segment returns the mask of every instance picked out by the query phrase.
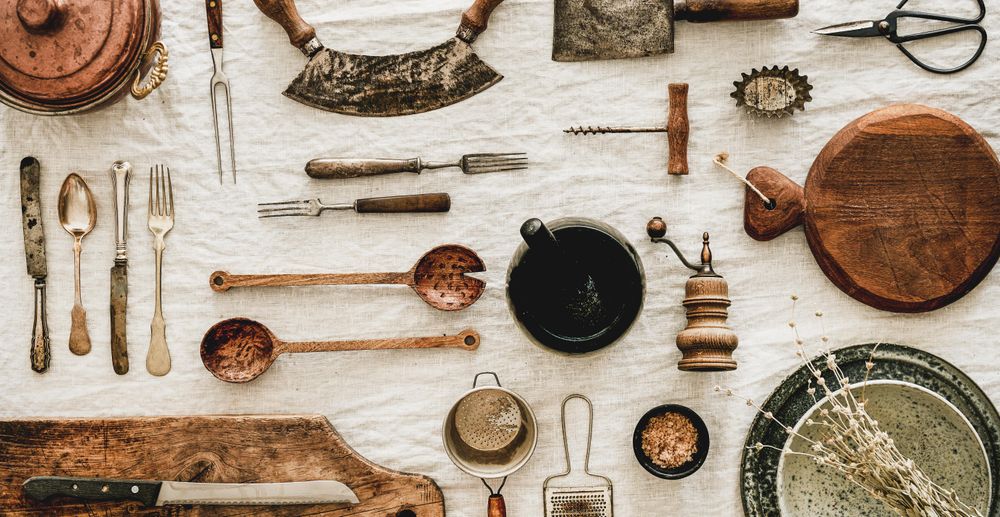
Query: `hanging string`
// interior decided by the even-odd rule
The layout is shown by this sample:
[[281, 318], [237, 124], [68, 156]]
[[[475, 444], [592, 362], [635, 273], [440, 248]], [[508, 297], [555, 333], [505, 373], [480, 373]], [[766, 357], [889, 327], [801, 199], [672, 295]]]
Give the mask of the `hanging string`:
[[773, 201], [766, 196], [754, 185], [744, 177], [729, 167], [728, 167], [726, 163], [729, 157], [728, 152], [722, 152], [715, 156], [714, 163], [729, 172], [735, 177], [741, 181], [761, 198], [765, 204], [769, 204]]

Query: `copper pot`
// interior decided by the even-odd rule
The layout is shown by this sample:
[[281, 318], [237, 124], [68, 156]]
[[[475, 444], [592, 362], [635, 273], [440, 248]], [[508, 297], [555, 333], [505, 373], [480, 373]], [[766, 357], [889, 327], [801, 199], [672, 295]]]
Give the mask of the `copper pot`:
[[[166, 78], [168, 51], [159, 41], [160, 15], [158, 0], [0, 0], [0, 101], [19, 110], [42, 115], [56, 115], [77, 113], [108, 105], [128, 93], [141, 100]], [[144, 82], [141, 77], [149, 72]]]

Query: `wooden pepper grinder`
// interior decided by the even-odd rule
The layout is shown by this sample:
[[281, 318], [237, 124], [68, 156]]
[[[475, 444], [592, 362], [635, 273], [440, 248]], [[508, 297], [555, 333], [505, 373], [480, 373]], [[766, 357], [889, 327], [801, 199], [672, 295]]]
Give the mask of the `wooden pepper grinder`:
[[684, 265], [697, 272], [686, 283], [683, 305], [686, 309], [687, 327], [676, 335], [676, 344], [683, 354], [677, 368], [683, 371], [729, 371], [737, 369], [737, 362], [731, 357], [738, 344], [738, 337], [727, 324], [728, 308], [731, 304], [728, 293], [728, 282], [714, 271], [708, 233], [704, 233], [700, 266], [688, 262], [675, 244], [666, 237], [666, 225], [662, 218], [656, 217], [647, 224], [647, 232], [653, 242], [668, 244]]

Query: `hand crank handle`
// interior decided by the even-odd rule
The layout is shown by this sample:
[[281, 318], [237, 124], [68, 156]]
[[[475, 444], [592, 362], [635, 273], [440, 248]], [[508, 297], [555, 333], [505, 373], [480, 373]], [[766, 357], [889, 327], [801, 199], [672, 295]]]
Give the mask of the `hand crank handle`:
[[362, 350], [417, 349], [434, 348], [457, 348], [469, 351], [477, 350], [480, 343], [480, 336], [475, 330], [467, 329], [456, 335], [451, 335], [428, 337], [341, 341], [282, 343], [280, 353], [297, 353]]

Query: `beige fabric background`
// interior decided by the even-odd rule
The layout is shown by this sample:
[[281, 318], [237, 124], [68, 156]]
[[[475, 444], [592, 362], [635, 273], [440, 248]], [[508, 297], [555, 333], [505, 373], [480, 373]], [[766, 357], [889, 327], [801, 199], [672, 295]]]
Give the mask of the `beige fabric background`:
[[[511, 0], [499, 8], [476, 49], [507, 78], [473, 99], [436, 112], [395, 119], [359, 119], [312, 110], [279, 95], [305, 62], [280, 29], [245, 0], [225, 5], [226, 72], [231, 77], [240, 184], [218, 186], [208, 88], [211, 67], [202, 2], [163, 0], [163, 39], [172, 52], [167, 84], [144, 101], [127, 100], [100, 112], [67, 118], [40, 118], [0, 108], [0, 251], [0, 305], [0, 414], [4, 417], [299, 413], [323, 413], [358, 452], [386, 467], [431, 475], [444, 490], [449, 516], [483, 515], [487, 492], [448, 461], [439, 439], [442, 418], [479, 371], [492, 370], [534, 406], [541, 428], [536, 456], [505, 488], [511, 515], [542, 515], [541, 480], [563, 468], [558, 409], [563, 396], [577, 391], [593, 398], [596, 413], [592, 470], [613, 478], [617, 515], [740, 515], [738, 459], [752, 410], [711, 392], [721, 382], [762, 400], [796, 365], [788, 329], [790, 293], [800, 294], [804, 313], [824, 309], [828, 332], [839, 346], [881, 340], [924, 348], [962, 367], [995, 399], [1000, 398], [1000, 349], [996, 342], [1000, 279], [995, 274], [959, 302], [928, 315], [898, 315], [876, 311], [844, 295], [827, 280], [812, 258], [800, 229], [769, 243], [753, 242], [742, 230], [743, 188], [710, 163], [714, 154], [727, 149], [737, 170], [768, 163], [801, 183], [816, 153], [837, 130], [858, 116], [892, 102], [919, 102], [951, 110], [1000, 146], [1000, 109], [994, 85], [1000, 66], [994, 44], [974, 68], [951, 78], [926, 74], [886, 42], [822, 39], [808, 32], [823, 25], [886, 14], [895, 2], [802, 0], [800, 17], [790, 21], [677, 26], [677, 54], [630, 61], [563, 64], [550, 61], [552, 2]], [[648, 285], [644, 314], [625, 340], [595, 357], [561, 358], [532, 346], [515, 326], [504, 303], [503, 278], [523, 220], [535, 216], [547, 220], [576, 214], [600, 218], [626, 234], [644, 257]], [[427, 249], [444, 242], [465, 242], [485, 258], [492, 282], [479, 304], [454, 315], [433, 310], [404, 288], [315, 288], [248, 290], [216, 295], [206, 284], [210, 272], [333, 272], [406, 270]], [[237, 315], [259, 319], [285, 340], [423, 335], [477, 327], [484, 343], [475, 355], [452, 351], [372, 352], [284, 356], [257, 382], [236, 386], [217, 381], [202, 367], [197, 350], [202, 334], [217, 320]], [[654, 214], [667, 218], [672, 235], [688, 253], [697, 253], [701, 231], [712, 231], [717, 270], [729, 279], [733, 300], [730, 321], [741, 338], [739, 371], [727, 374], [678, 373], [674, 335], [685, 325], [681, 302], [687, 271], [662, 247], [645, 242], [644, 225]], [[299, 0], [299, 9], [328, 47], [383, 55], [429, 47], [451, 37], [466, 0], [339, 1]], [[630, 442], [634, 424], [647, 409], [667, 401], [685, 404], [702, 414], [712, 431], [712, 448], [704, 469], [686, 480], [668, 483], [646, 474], [634, 460]], [[37, 376], [27, 366], [33, 287], [24, 271], [16, 165], [27, 154], [41, 159], [49, 272], [49, 317], [54, 355], [49, 373]], [[531, 170], [473, 178], [452, 171], [333, 184], [308, 179], [301, 169], [309, 159], [329, 155], [446, 158], [469, 152], [528, 151], [533, 163]], [[145, 226], [147, 171], [156, 162], [172, 167], [178, 216], [165, 253], [164, 306], [174, 369], [166, 378], [152, 378], [144, 369], [153, 297], [153, 241]], [[137, 173], [131, 188], [129, 337], [132, 371], [121, 378], [111, 370], [108, 342], [108, 285], [114, 245], [109, 166], [116, 159], [131, 160]], [[55, 196], [70, 171], [81, 172], [97, 197], [99, 226], [84, 242], [83, 289], [95, 350], [83, 358], [67, 350], [72, 294], [72, 240], [58, 225]], [[330, 212], [321, 218], [258, 221], [256, 202], [315, 197], [328, 201], [419, 192], [450, 191], [454, 208], [448, 215], [374, 216]], [[737, 110], [728, 95], [741, 72], [771, 64], [798, 66], [816, 87], [807, 111], [780, 121], [757, 121]], [[665, 139], [658, 135], [569, 137], [559, 131], [570, 124], [663, 122], [667, 82], [690, 82], [691, 176], [667, 177]], [[957, 10], [975, 2], [923, 1], [915, 7]], [[1000, 34], [995, 16], [987, 18], [986, 28]], [[806, 335], [818, 336], [821, 330], [803, 322]]]

